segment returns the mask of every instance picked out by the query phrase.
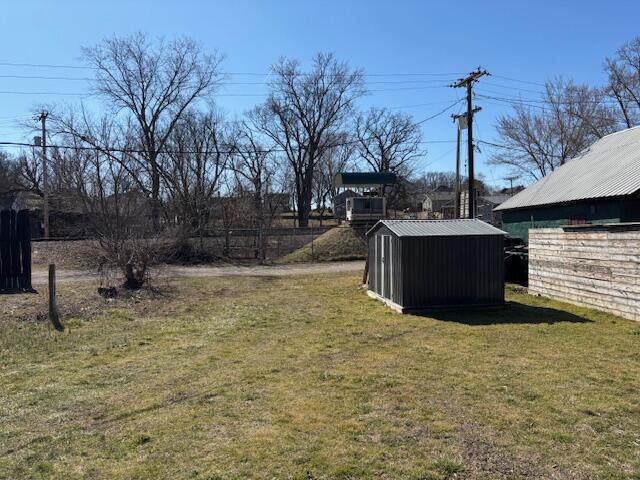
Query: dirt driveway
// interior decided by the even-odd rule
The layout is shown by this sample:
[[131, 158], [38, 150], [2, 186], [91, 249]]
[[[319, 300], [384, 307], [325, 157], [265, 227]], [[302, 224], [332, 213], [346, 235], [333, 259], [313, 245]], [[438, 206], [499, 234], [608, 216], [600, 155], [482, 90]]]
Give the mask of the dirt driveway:
[[[284, 276], [333, 273], [364, 270], [364, 261], [349, 261], [347, 262], [334, 262], [311, 264], [301, 264], [270, 266], [204, 266], [186, 267], [165, 265], [152, 270], [152, 276], [165, 278], [180, 277], [211, 277], [234, 276]], [[74, 282], [101, 278], [98, 273], [85, 270], [69, 269], [58, 269], [57, 274], [57, 282]], [[47, 270], [35, 269], [32, 274], [32, 281], [34, 285], [47, 283]]]

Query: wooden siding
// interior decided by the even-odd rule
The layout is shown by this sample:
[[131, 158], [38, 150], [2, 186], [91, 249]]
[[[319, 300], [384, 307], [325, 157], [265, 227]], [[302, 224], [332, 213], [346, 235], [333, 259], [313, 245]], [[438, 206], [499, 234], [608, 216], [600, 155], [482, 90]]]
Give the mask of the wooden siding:
[[0, 215], [0, 292], [26, 292], [32, 290], [31, 279], [31, 237], [29, 213], [26, 209], [19, 212], [12, 210], [1, 210]]
[[565, 231], [559, 228], [546, 228], [544, 229], [530, 229], [529, 234], [529, 292], [567, 301], [574, 304], [591, 307], [616, 314], [629, 319], [640, 320], [640, 231]]
[[503, 236], [455, 236], [420, 238], [407, 237], [403, 239], [403, 280], [405, 287], [402, 305], [407, 308], [427, 308], [431, 306], [482, 305], [496, 305], [504, 303], [504, 283]]

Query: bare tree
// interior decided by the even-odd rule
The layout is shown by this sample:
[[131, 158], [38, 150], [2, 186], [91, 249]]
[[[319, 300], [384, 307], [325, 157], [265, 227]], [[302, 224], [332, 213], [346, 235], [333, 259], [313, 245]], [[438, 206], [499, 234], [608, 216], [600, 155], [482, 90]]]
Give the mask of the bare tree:
[[441, 186], [449, 187], [452, 191], [455, 187], [456, 177], [455, 171], [446, 171], [442, 172], [438, 171], [429, 171], [426, 172], [416, 179], [416, 183], [418, 183], [422, 193], [427, 193], [432, 191]]
[[640, 123], [640, 35], [627, 43], [617, 50], [616, 55], [612, 58], [607, 58], [604, 65], [606, 73], [608, 74], [608, 83], [606, 88], [606, 92], [615, 102], [623, 124], [627, 129]]
[[219, 70], [221, 59], [219, 54], [205, 55], [192, 39], [182, 38], [167, 42], [163, 40], [153, 43], [142, 32], [132, 36], [107, 39], [96, 46], [83, 49], [84, 59], [97, 71], [94, 86], [95, 92], [105, 98], [116, 113], [129, 119], [137, 131], [138, 151], [130, 155], [139, 163], [147, 179], [144, 189], [151, 199], [151, 216], [155, 231], [159, 229], [161, 203], [161, 169], [159, 157], [176, 125], [188, 107], [211, 92], [216, 86], [221, 77]]
[[17, 181], [21, 188], [35, 193], [40, 196], [43, 196], [42, 184], [41, 155], [35, 148], [30, 148], [21, 151], [16, 158], [17, 166]]
[[213, 198], [219, 193], [220, 181], [225, 172], [231, 156], [232, 147], [221, 116], [214, 113], [199, 113], [191, 111], [186, 113], [176, 125], [166, 144], [167, 148], [161, 159], [162, 177], [172, 209], [168, 212], [184, 227], [183, 236], [191, 236], [194, 232], [199, 234], [202, 248], [203, 231], [208, 223]]
[[528, 176], [536, 180], [550, 173], [556, 168], [577, 155], [597, 139], [616, 130], [616, 122], [614, 114], [605, 101], [601, 91], [560, 79], [554, 82], [547, 82], [544, 95], [540, 103], [535, 105], [514, 103], [514, 114], [501, 116], [496, 126], [501, 142], [498, 153], [493, 156], [491, 163], [510, 167], [518, 174]]
[[299, 61], [283, 59], [272, 67], [271, 93], [265, 103], [252, 111], [253, 123], [280, 149], [284, 151], [287, 160], [294, 173], [299, 226], [306, 227], [308, 223], [313, 197], [313, 178], [317, 163], [353, 110], [355, 100], [364, 94], [363, 73], [359, 70], [351, 70], [347, 64], [337, 61], [332, 54], [319, 54], [314, 58], [312, 70], [308, 73], [301, 72]]
[[424, 153], [420, 148], [420, 144], [422, 136], [419, 125], [414, 122], [411, 116], [401, 113], [395, 113], [383, 108], [372, 108], [365, 114], [360, 114], [356, 120], [356, 132], [358, 143], [358, 153], [367, 165], [375, 172], [396, 172], [407, 177], [411, 172], [412, 163]]
[[[100, 253], [100, 267], [111, 265], [118, 267], [124, 275], [126, 288], [140, 288], [147, 280], [147, 269], [153, 261], [161, 241], [154, 233], [148, 206], [149, 200], [146, 194], [137, 187], [139, 172], [127, 162], [127, 153], [112, 152], [99, 148], [86, 148], [86, 141], [75, 135], [68, 133], [62, 135], [63, 142], [70, 147], [60, 154], [59, 171], [61, 188], [73, 193], [77, 203], [83, 211], [90, 230], [97, 240]], [[91, 134], [91, 142], [103, 145], [119, 144], [125, 146], [134, 140], [121, 137], [121, 130], [114, 123], [112, 118], [105, 116], [100, 121], [82, 126]]]
[[257, 256], [262, 262], [266, 257], [266, 241], [263, 230], [270, 227], [276, 211], [273, 204], [270, 200], [276, 192], [273, 187], [276, 173], [278, 168], [277, 160], [273, 152], [267, 148], [262, 140], [247, 122], [241, 122], [236, 127], [234, 135], [236, 142], [232, 166], [236, 179], [236, 185], [241, 195], [248, 194], [252, 200], [252, 216], [250, 220], [257, 231]]
[[19, 168], [18, 164], [14, 158], [5, 152], [0, 151], [0, 193], [3, 193], [18, 189], [20, 188], [19, 177]]
[[347, 170], [352, 163], [356, 147], [354, 142], [349, 142], [346, 134], [337, 135], [334, 142], [335, 146], [326, 149], [318, 163], [318, 167], [314, 175], [314, 201], [320, 214], [320, 224], [322, 225], [323, 216], [327, 208], [327, 201], [332, 199], [337, 193], [336, 188], [333, 182], [335, 174]]

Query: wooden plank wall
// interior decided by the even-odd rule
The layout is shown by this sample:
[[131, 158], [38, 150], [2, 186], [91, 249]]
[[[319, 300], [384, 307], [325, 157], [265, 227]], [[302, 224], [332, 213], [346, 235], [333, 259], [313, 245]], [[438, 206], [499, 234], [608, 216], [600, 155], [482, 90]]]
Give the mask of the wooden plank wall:
[[633, 320], [640, 321], [640, 231], [602, 231], [566, 232], [559, 228], [547, 228], [545, 229], [530, 229], [529, 234], [529, 292], [566, 301], [575, 304], [599, 309]]
[[32, 290], [31, 279], [31, 244], [29, 212], [25, 210], [18, 212], [11, 210], [1, 210], [0, 215], [0, 292], [24, 292]]

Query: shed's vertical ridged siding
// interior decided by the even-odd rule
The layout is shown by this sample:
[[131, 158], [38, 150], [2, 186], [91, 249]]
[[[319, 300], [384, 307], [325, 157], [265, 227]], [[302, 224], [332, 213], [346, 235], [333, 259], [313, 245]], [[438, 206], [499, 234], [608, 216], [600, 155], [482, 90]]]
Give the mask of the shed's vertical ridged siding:
[[389, 298], [383, 293], [388, 292], [388, 282], [384, 291], [380, 282], [380, 255], [376, 256], [376, 241], [381, 242], [382, 236], [390, 235], [392, 244], [391, 253], [387, 267], [391, 267], [390, 281], [393, 286], [390, 300], [404, 308], [413, 309], [428, 308], [434, 306], [479, 305], [491, 305], [502, 304], [504, 300], [504, 268], [503, 237], [498, 235], [429, 236], [417, 237], [399, 237], [383, 226], [369, 237], [369, 289], [382, 297]]
[[529, 234], [529, 292], [555, 298], [579, 305], [591, 307], [616, 314], [634, 320], [640, 320], [640, 231], [578, 231], [566, 232], [560, 228], [553, 229], [530, 229]]
[[475, 305], [487, 305], [502, 304], [504, 300], [504, 281], [503, 236], [486, 236], [409, 237], [402, 238], [403, 248], [403, 269], [404, 295], [402, 305], [407, 308], [427, 308], [432, 306]]

